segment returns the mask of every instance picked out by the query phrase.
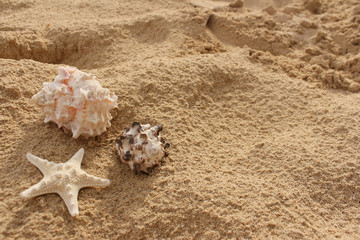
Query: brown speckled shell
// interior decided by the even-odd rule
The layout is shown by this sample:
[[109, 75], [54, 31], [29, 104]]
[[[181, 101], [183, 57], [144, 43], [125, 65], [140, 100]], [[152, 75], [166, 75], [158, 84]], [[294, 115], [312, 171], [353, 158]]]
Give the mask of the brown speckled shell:
[[169, 154], [164, 150], [171, 145], [165, 142], [163, 138], [160, 135], [160, 131], [162, 131], [162, 125], [157, 125], [152, 128], [149, 124], [143, 125], [137, 122], [133, 122], [132, 126], [128, 128], [125, 128], [123, 133], [120, 137], [116, 139], [116, 150], [120, 158], [120, 161], [128, 165], [136, 174], [140, 172], [149, 173], [154, 167], [163, 163], [164, 159]]

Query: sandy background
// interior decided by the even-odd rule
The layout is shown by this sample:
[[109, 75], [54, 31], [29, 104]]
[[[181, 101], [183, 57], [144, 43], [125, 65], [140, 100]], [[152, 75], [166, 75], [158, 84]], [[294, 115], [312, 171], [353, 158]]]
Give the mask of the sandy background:
[[[248, 0], [242, 8], [229, 7], [229, 1], [192, 0], [167, 1], [157, 0], [150, 1], [130, 0], [116, 1], [0, 0], [0, 223], [1, 239], [82, 239], [154, 239], [205, 239], [243, 238], [252, 239], [356, 239], [360, 234], [360, 163], [359, 149], [360, 115], [359, 109], [360, 69], [360, 2], [356, 0], [335, 1]], [[44, 124], [40, 111], [29, 99], [40, 90], [43, 82], [54, 80], [59, 65], [70, 65], [95, 74], [101, 84], [117, 94], [119, 108], [113, 111], [112, 127], [100, 137], [74, 140], [52, 124]], [[81, 147], [86, 148], [82, 168], [89, 173], [113, 181], [110, 186], [104, 189], [84, 188], [79, 193], [79, 216], [72, 219], [59, 195], [49, 194], [26, 200], [20, 198], [19, 193], [42, 179], [42, 173], [25, 159], [26, 152], [57, 162], [65, 162]], [[133, 121], [164, 125], [163, 135], [171, 144], [165, 165], [158, 168], [149, 176], [136, 175], [116, 159], [114, 139]]]

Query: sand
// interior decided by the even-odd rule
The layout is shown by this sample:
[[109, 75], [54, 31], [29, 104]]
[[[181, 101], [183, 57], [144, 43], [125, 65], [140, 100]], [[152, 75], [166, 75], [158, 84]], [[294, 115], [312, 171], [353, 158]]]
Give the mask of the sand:
[[[150, 1], [131, 0], [117, 1], [0, 0], [0, 177], [0, 239], [273, 239], [357, 239], [360, 234], [360, 161], [359, 152], [360, 108], [360, 2], [356, 0], [335, 1], [248, 0], [241, 2], [201, 0], [179, 1], [154, 0]], [[39, 108], [31, 101], [31, 97], [41, 89], [43, 82], [52, 81], [56, 76], [58, 66], [70, 65], [96, 75], [100, 83], [119, 97], [119, 108], [114, 110], [111, 128], [99, 137], [73, 139], [54, 124], [45, 124]], [[82, 167], [87, 173], [112, 180], [112, 184], [105, 189], [85, 188], [79, 192], [79, 217], [71, 217], [62, 199], [57, 194], [48, 194], [27, 200], [20, 198], [19, 193], [41, 180], [42, 173], [25, 158], [27, 152], [58, 163], [67, 161], [80, 148], [86, 149]], [[166, 162], [148, 175], [135, 175], [128, 166], [118, 161], [115, 152], [115, 140], [133, 121], [164, 125], [163, 135], [171, 144]]]

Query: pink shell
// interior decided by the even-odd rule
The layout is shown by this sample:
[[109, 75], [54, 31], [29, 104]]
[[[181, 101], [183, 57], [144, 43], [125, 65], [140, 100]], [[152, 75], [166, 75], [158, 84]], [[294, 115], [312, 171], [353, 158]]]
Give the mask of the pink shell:
[[52, 121], [56, 123], [60, 129], [61, 127], [72, 132], [73, 137], [77, 138], [81, 135], [86, 137], [99, 135], [104, 132], [111, 126], [110, 120], [113, 119], [109, 111], [117, 107], [117, 101], [118, 97], [110, 92], [109, 90], [102, 87], [92, 74], [89, 74], [72, 67], [67, 66], [65, 67], [59, 67], [59, 74], [52, 83], [46, 82], [40, 92], [33, 96], [32, 99], [36, 104], [40, 106], [45, 116], [45, 123]]

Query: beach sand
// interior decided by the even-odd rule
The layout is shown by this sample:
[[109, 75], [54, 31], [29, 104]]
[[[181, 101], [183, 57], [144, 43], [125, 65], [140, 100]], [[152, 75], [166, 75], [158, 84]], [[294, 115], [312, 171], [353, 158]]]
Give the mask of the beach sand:
[[[288, 239], [357, 239], [360, 234], [360, 166], [359, 144], [360, 122], [359, 97], [360, 81], [360, 2], [356, 0], [334, 1], [249, 0], [235, 4], [230, 1], [190, 0], [169, 1], [111, 0], [86, 1], [78, 0], [0, 0], [0, 197], [0, 239]], [[112, 111], [112, 126], [99, 137], [73, 139], [54, 124], [45, 124], [40, 109], [30, 100], [42, 87], [43, 82], [54, 81], [59, 66], [73, 66], [96, 75], [99, 82], [118, 96], [118, 108]], [[65, 162], [80, 148], [86, 149], [81, 168], [94, 176], [111, 179], [111, 186], [101, 189], [84, 187], [79, 194], [79, 216], [71, 217], [62, 199], [56, 193], [23, 200], [18, 194], [42, 179], [42, 173], [25, 158], [27, 152], [56, 163]], [[119, 162], [115, 153], [115, 140], [133, 121], [164, 125], [163, 135], [171, 144], [165, 164], [156, 168], [150, 175], [135, 175], [128, 166]]]

